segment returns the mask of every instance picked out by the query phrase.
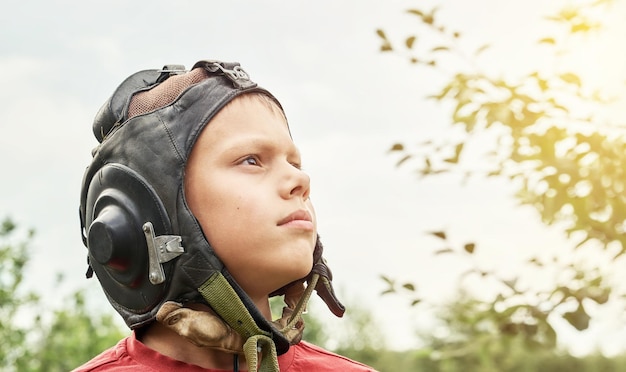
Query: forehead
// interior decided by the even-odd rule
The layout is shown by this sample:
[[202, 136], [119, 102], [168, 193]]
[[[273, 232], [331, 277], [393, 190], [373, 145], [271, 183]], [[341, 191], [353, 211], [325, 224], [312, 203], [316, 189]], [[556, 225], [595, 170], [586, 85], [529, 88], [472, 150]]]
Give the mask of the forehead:
[[294, 146], [286, 119], [281, 107], [273, 98], [261, 93], [250, 93], [235, 98], [224, 107], [217, 114], [202, 131], [194, 148], [201, 147], [206, 151], [210, 149], [219, 149], [239, 144], [243, 142], [274, 142], [290, 146]]
[[250, 104], [259, 103], [265, 106], [269, 110], [275, 114], [281, 116], [286, 122], [286, 118], [284, 114], [283, 110], [278, 102], [273, 98], [266, 94], [259, 92], [252, 92], [254, 93], [249, 93], [239, 96], [229, 103], [238, 102], [241, 104]]

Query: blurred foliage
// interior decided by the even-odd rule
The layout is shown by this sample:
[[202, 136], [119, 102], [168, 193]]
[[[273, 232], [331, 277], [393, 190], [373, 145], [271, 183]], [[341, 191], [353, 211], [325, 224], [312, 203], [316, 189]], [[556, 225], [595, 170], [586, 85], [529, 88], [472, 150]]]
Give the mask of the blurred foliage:
[[95, 313], [87, 306], [82, 291], [78, 290], [57, 309], [47, 308], [36, 294], [24, 291], [23, 284], [25, 269], [30, 259], [29, 252], [34, 234], [32, 230], [23, 234], [11, 220], [6, 217], [0, 228], [0, 371], [68, 371], [87, 361], [107, 348], [112, 346], [125, 335], [110, 314]]
[[[387, 349], [385, 336], [376, 320], [366, 306], [353, 300], [346, 303], [347, 310], [341, 320], [336, 324], [332, 322], [327, 322], [315, 315], [326, 311], [324, 304], [319, 312], [306, 312], [303, 316], [305, 323], [303, 338], [306, 341], [363, 363], [371, 365], [379, 362], [381, 352]], [[283, 304], [278, 296], [269, 300], [274, 318], [281, 313]], [[316, 307], [311, 302], [308, 307]]]
[[[376, 31], [381, 42], [380, 51], [402, 56], [419, 71], [432, 71], [443, 77], [443, 86], [428, 97], [449, 110], [448, 128], [440, 138], [430, 138], [414, 146], [401, 141], [393, 144], [389, 151], [397, 156], [396, 167], [415, 167], [418, 177], [430, 177], [442, 174], [458, 174], [464, 180], [470, 177], [504, 177], [517, 187], [516, 197], [522, 205], [533, 206], [543, 223], [563, 229], [572, 242], [570, 257], [554, 257], [548, 260], [535, 257], [519, 265], [519, 273], [506, 273], [512, 277], [503, 278], [473, 263], [473, 268], [459, 276], [460, 298], [442, 308], [440, 318], [446, 330], [444, 338], [422, 335], [432, 349], [428, 357], [433, 364], [427, 370], [525, 371], [561, 369], [590, 370], [622, 370], [614, 366], [598, 367], [604, 359], [589, 356], [590, 366], [575, 358], [558, 353], [557, 335], [552, 324], [557, 316], [579, 331], [587, 329], [591, 320], [590, 307], [623, 300], [623, 295], [612, 288], [599, 268], [568, 261], [582, 245], [592, 241], [599, 254], [610, 254], [614, 263], [626, 252], [626, 133], [623, 122], [617, 123], [606, 114], [619, 103], [619, 97], [613, 97], [584, 80], [584, 73], [563, 67], [578, 40], [603, 36], [602, 16], [609, 13], [614, 0], [569, 1], [562, 10], [545, 18], [555, 31], [536, 40], [536, 46], [554, 62], [548, 65], [540, 58], [524, 60], [525, 72], [517, 73], [507, 64], [500, 65], [509, 70], [481, 69], [484, 55], [492, 46], [488, 43], [468, 49], [463, 33], [442, 22], [440, 7], [408, 9], [406, 14], [414, 20], [415, 32], [395, 41], [383, 28]], [[398, 281], [384, 274], [382, 278], [387, 287], [382, 293], [404, 294], [412, 307], [422, 303], [415, 283]], [[452, 254], [468, 260], [476, 251], [477, 243], [469, 242], [457, 248], [451, 248], [444, 230], [429, 233], [446, 244], [435, 255]], [[537, 289], [519, 286], [523, 275], [548, 269], [559, 274], [543, 288]], [[466, 284], [470, 277], [482, 284], [497, 283], [493, 299], [481, 299], [467, 293]]]
[[338, 336], [335, 341], [336, 347], [327, 344], [323, 346], [330, 348], [335, 352], [341, 355], [347, 356], [353, 359], [368, 365], [373, 365], [380, 362], [380, 350], [386, 350], [386, 339], [381, 329], [366, 306], [352, 300], [347, 307], [345, 317], [341, 323], [341, 329], [328, 330], [331, 336]]
[[[321, 344], [342, 355], [367, 364], [381, 372], [404, 371], [455, 372], [529, 372], [574, 371], [578, 372], [617, 371], [626, 371], [626, 354], [610, 357], [606, 357], [599, 353], [595, 353], [582, 357], [575, 357], [557, 347], [543, 347], [537, 342], [538, 338], [529, 338], [525, 332], [501, 332], [501, 326], [510, 324], [508, 318], [502, 314], [494, 314], [488, 303], [478, 300], [462, 291], [458, 298], [439, 308], [437, 318], [439, 323], [434, 332], [424, 332], [418, 335], [425, 346], [414, 350], [398, 351], [389, 349], [377, 343], [380, 339], [377, 332], [372, 332], [372, 326], [356, 331], [360, 323], [348, 318], [347, 336], [352, 332], [352, 340], [367, 340], [369, 345], [363, 348], [359, 341], [351, 342], [349, 337], [343, 337], [336, 347]], [[348, 308], [361, 314], [357, 318], [364, 320], [369, 318], [367, 308], [350, 306]], [[405, 294], [413, 295], [414, 291], [404, 288]], [[550, 333], [545, 330], [537, 330], [536, 334], [543, 333]], [[329, 334], [336, 334], [338, 330], [334, 328]]]
[[382, 372], [405, 371], [454, 372], [537, 372], [565, 371], [588, 372], [617, 372], [626, 370], [626, 354], [608, 357], [596, 352], [582, 357], [575, 357], [557, 348], [534, 347], [522, 334], [514, 335], [499, 333], [497, 329], [496, 318], [492, 317], [489, 309], [483, 302], [475, 300], [470, 296], [461, 295], [458, 299], [441, 308], [438, 317], [440, 324], [436, 332], [424, 333], [420, 336], [426, 346], [415, 350], [397, 351], [384, 348], [370, 349], [355, 349], [349, 346], [335, 348], [334, 351], [349, 358], [363, 362]]
[[61, 309], [53, 310], [51, 322], [45, 322], [41, 318], [37, 318], [31, 331], [39, 336], [37, 341], [33, 342], [32, 357], [18, 361], [18, 371], [68, 371], [82, 364], [114, 345], [128, 334], [128, 330], [122, 330], [114, 320], [112, 314], [94, 314], [88, 308], [82, 291], [76, 291]]
[[4, 370], [14, 365], [16, 360], [26, 355], [28, 350], [23, 347], [28, 334], [27, 330], [20, 327], [16, 324], [16, 319], [23, 308], [37, 303], [38, 299], [32, 292], [24, 293], [20, 291], [23, 280], [24, 268], [28, 260], [27, 246], [34, 233], [33, 231], [27, 232], [25, 237], [19, 237], [17, 227], [10, 219], [5, 218], [0, 225], [0, 353], [0, 369]]
[[[399, 154], [398, 166], [412, 160], [421, 176], [458, 172], [467, 175], [505, 176], [520, 185], [517, 196], [521, 203], [534, 206], [545, 224], [564, 223], [568, 234], [580, 237], [579, 245], [592, 239], [604, 244], [619, 243], [619, 256], [626, 251], [626, 140], [624, 123], [607, 122], [602, 114], [614, 101], [600, 90], [586, 85], [578, 73], [556, 67], [554, 71], [546, 71], [544, 64], [509, 80], [496, 76], [498, 71], [483, 72], [479, 69], [480, 55], [489, 48], [489, 44], [478, 47], [469, 58], [459, 46], [463, 41], [462, 34], [439, 23], [436, 7], [428, 11], [411, 9], [407, 12], [414, 17], [425, 39], [439, 40], [440, 44], [420, 50], [417, 35], [409, 35], [400, 46], [393, 45], [383, 29], [377, 32], [382, 41], [381, 51], [399, 53], [416, 65], [436, 69], [445, 62], [461, 62], [470, 59], [468, 66], [459, 67], [463, 72], [452, 73], [448, 82], [429, 98], [451, 107], [451, 128], [462, 130], [459, 140], [450, 135], [440, 141], [430, 140], [420, 144], [414, 150], [403, 143], [396, 143], [389, 149]], [[602, 31], [601, 14], [608, 12], [613, 0], [596, 0], [570, 4], [559, 13], [545, 18], [560, 27], [560, 35], [548, 35], [536, 41], [557, 60], [567, 59], [567, 50], [563, 47], [568, 41]], [[462, 161], [470, 142], [486, 132], [492, 133], [491, 148], [483, 157], [486, 170], [471, 169]], [[560, 66], [568, 64], [553, 63]]]
[[[349, 304], [345, 319], [338, 328], [329, 327], [312, 314], [306, 314], [305, 340], [326, 347], [340, 354], [372, 366], [381, 372], [402, 371], [440, 371], [445, 372], [468, 371], [550, 371], [573, 370], [581, 372], [592, 371], [626, 371], [626, 356], [607, 358], [600, 355], [594, 355], [578, 358], [547, 348], [531, 348], [521, 335], [508, 339], [494, 330], [497, 326], [485, 305], [466, 296], [443, 309], [439, 318], [446, 333], [422, 335], [428, 346], [416, 351], [395, 351], [387, 349], [383, 334], [367, 308], [353, 301]], [[29, 260], [28, 251], [33, 232], [29, 230], [22, 239], [15, 225], [7, 218], [0, 229], [0, 264], [2, 301], [0, 308], [2, 313], [0, 333], [0, 371], [67, 371], [81, 364], [117, 342], [127, 332], [120, 329], [109, 315], [89, 310], [82, 291], [75, 292], [57, 309], [39, 310], [42, 304], [37, 296], [31, 293], [21, 294], [20, 286], [25, 268]], [[34, 313], [35, 317], [27, 325], [19, 326], [16, 317]], [[399, 288], [414, 296], [416, 290], [410, 285], [400, 282]], [[280, 301], [272, 301], [273, 312], [280, 312]], [[466, 244], [460, 254], [469, 254], [472, 250]], [[445, 233], [433, 233], [438, 239], [446, 239]], [[482, 342], [491, 339], [500, 342]], [[45, 319], [44, 314], [52, 315]]]
[[[326, 345], [329, 339], [328, 335], [324, 329], [324, 324], [317, 318], [305, 311], [302, 318], [305, 322], [305, 326], [303, 334], [303, 339], [311, 343], [318, 345]], [[286, 306], [284, 302], [284, 296], [276, 296], [270, 298], [270, 306], [273, 318], [276, 319], [282, 316], [283, 307]]]
[[[480, 353], [455, 355], [448, 354], [444, 356], [437, 351], [429, 348], [413, 351], [401, 351], [379, 350], [377, 354], [377, 360], [369, 365], [381, 372], [410, 371], [447, 372], [499, 372], [503, 371], [512, 372], [560, 372], [564, 371], [587, 372], [620, 372], [626, 370], [626, 355], [615, 356], [610, 358], [597, 353], [583, 357], [575, 357], [566, 353], [549, 350], [530, 350], [513, 343], [487, 352], [498, 353], [493, 361], [489, 363], [490, 358], [485, 358], [485, 354]], [[351, 357], [353, 356], [347, 351], [344, 355]]]
[[[521, 285], [524, 275], [508, 273], [506, 277], [492, 269], [483, 268], [475, 263], [459, 276], [459, 288], [462, 295], [470, 292], [472, 288], [467, 283], [468, 279], [476, 279], [473, 284], [479, 283], [484, 289], [490, 284], [489, 292], [493, 294], [493, 300], [477, 300], [474, 304], [465, 298], [464, 305], [474, 305], [471, 317], [465, 319], [468, 327], [478, 327], [491, 336], [481, 340], [490, 343], [502, 343], [501, 337], [515, 337], [526, 343], [527, 348], [557, 348], [557, 334], [551, 323], [550, 316], [558, 315], [579, 331], [588, 329], [591, 318], [586, 309], [590, 304], [604, 305], [608, 302], [612, 289], [598, 268], [589, 269], [581, 267], [569, 257], [555, 256], [545, 261], [535, 257], [518, 265], [520, 273], [536, 276], [542, 268], [549, 268], [556, 275], [548, 280], [544, 289]], [[476, 253], [476, 243], [468, 242], [457, 248], [452, 247], [445, 232], [437, 231], [430, 233], [444, 243], [444, 247], [434, 251], [434, 255], [454, 255], [462, 260]], [[421, 300], [413, 283], [398, 283], [389, 276], [381, 276], [387, 287], [381, 294], [398, 293], [408, 298], [411, 306], [417, 305]], [[470, 334], [467, 340], [475, 344], [479, 343], [479, 339]]]

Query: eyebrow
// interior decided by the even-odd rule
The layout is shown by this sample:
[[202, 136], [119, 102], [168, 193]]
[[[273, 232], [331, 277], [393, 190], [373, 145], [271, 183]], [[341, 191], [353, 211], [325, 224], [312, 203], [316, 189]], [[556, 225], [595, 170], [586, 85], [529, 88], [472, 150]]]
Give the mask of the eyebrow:
[[[271, 139], [259, 136], [250, 136], [234, 140], [230, 143], [226, 143], [227, 147], [225, 152], [235, 151], [237, 150], [242, 151], [246, 151], [250, 148], [252, 152], [283, 152], [282, 145]], [[290, 142], [289, 148], [286, 152], [288, 156], [296, 156], [301, 162], [301, 153], [296, 145], [292, 142]]]

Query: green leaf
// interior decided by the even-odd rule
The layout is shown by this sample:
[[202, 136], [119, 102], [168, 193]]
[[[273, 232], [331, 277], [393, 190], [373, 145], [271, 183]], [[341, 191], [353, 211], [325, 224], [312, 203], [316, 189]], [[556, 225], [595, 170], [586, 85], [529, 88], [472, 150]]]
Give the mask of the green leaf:
[[453, 249], [449, 248], [443, 248], [434, 252], [435, 255], [445, 254], [449, 253], [453, 253], [454, 251]]
[[402, 285], [403, 288], [409, 291], [415, 291], [415, 286], [411, 283], [406, 283]]
[[464, 250], [469, 253], [472, 254], [474, 253], [475, 247], [475, 243], [468, 243], [464, 245]]
[[392, 145], [392, 146], [389, 150], [389, 152], [396, 151], [403, 151], [404, 149], [404, 147], [402, 143], [396, 143]]
[[410, 36], [405, 40], [405, 44], [408, 49], [412, 49], [414, 43], [416, 39], [416, 36]]
[[550, 37], [546, 37], [539, 40], [538, 43], [543, 44], [556, 44], [556, 40], [555, 39]]
[[485, 44], [477, 49], [475, 53], [474, 53], [476, 56], [480, 54], [489, 48], [490, 48], [490, 44]]
[[611, 290], [610, 288], [605, 288], [600, 291], [598, 291], [598, 292], [588, 296], [591, 299], [597, 303], [601, 305], [607, 303], [609, 299]]
[[450, 158], [444, 159], [444, 161], [449, 163], [454, 164], [458, 163], [461, 153], [462, 150], [464, 146], [464, 143], [460, 143], [455, 146], [455, 152], [454, 156]]
[[390, 43], [385, 43], [381, 45], [380, 50], [382, 52], [388, 52], [393, 50], [393, 49]]
[[503, 285], [504, 284], [516, 293], [518, 293], [518, 289], [517, 291], [516, 286], [518, 279], [516, 278], [514, 278], [510, 280], [502, 280]]
[[592, 240], [593, 237], [589, 235], [586, 235], [586, 237], [580, 241], [580, 242], [576, 244], [575, 248], [579, 248], [586, 243], [591, 240]]
[[416, 15], [420, 17], [423, 17], [424, 15], [425, 14], [421, 11], [417, 9], [411, 9], [407, 10], [407, 13]]
[[582, 32], [588, 32], [594, 29], [600, 28], [598, 24], [593, 24], [586, 22], [579, 22], [571, 25], [571, 30], [569, 30], [573, 33]]
[[16, 227], [15, 223], [9, 218], [7, 216], [2, 222], [2, 224], [0, 230], [0, 236], [2, 236], [7, 235], [13, 231]]
[[380, 50], [382, 52], [392, 51], [393, 50], [392, 46], [387, 37], [385, 32], [381, 29], [376, 29], [376, 34], [383, 40], [383, 44], [381, 45]]
[[443, 240], [446, 240], [446, 233], [443, 231], [436, 231], [432, 232], [429, 232], [429, 234], [437, 237]]
[[434, 98], [436, 98], [440, 100], [447, 96], [456, 92], [458, 92], [458, 88], [457, 84], [454, 83], [456, 82], [451, 82], [443, 88], [439, 94]]
[[396, 167], [402, 166], [401, 165], [412, 157], [412, 155], [411, 154], [407, 154], [398, 161], [396, 163]]
[[384, 275], [380, 275], [380, 278], [384, 281], [391, 286], [393, 286], [395, 283], [396, 282], [392, 279]]
[[559, 76], [561, 80], [562, 80], [567, 83], [577, 85], [579, 88], [582, 84], [582, 83], [580, 79], [576, 74], [572, 73], [564, 73]]
[[432, 52], [442, 51], [446, 51], [450, 50], [450, 48], [446, 46], [438, 46], [431, 49]]
[[571, 325], [579, 331], [586, 330], [589, 326], [590, 320], [590, 316], [586, 312], [581, 302], [580, 301], [578, 307], [575, 311], [564, 313], [563, 318]]
[[466, 143], [462, 142], [454, 146], [454, 155], [457, 159], [461, 157], [461, 151], [463, 151], [463, 146], [464, 148], [465, 144]]

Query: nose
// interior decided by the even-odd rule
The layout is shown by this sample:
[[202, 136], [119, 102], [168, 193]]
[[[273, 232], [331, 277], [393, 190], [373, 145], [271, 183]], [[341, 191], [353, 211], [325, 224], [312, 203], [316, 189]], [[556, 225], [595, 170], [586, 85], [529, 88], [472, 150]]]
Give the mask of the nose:
[[281, 196], [286, 199], [297, 197], [301, 197], [305, 200], [309, 199], [310, 189], [310, 178], [308, 174], [290, 164], [288, 164], [286, 169], [284, 178], [281, 183]]

